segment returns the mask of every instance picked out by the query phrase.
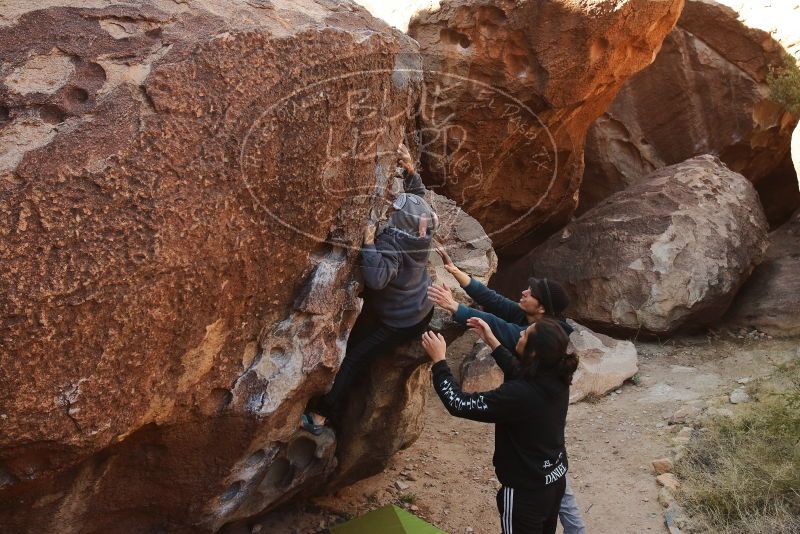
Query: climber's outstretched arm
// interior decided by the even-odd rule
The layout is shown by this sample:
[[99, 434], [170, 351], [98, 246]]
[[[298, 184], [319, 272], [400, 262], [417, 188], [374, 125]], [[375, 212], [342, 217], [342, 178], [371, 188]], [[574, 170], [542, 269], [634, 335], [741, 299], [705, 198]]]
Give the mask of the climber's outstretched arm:
[[397, 149], [398, 162], [403, 168], [404, 188], [404, 192], [424, 196], [427, 191], [422, 181], [420, 176], [416, 171], [413, 160], [407, 147], [402, 142]]

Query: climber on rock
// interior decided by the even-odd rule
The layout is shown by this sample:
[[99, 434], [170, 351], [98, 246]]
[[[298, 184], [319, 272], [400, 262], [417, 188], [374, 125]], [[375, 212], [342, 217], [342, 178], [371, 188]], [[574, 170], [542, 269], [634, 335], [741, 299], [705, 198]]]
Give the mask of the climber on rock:
[[361, 270], [365, 285], [365, 307], [349, 339], [345, 357], [330, 390], [317, 402], [315, 410], [304, 413], [301, 419], [301, 427], [318, 436], [329, 419], [336, 421], [345, 395], [360, 372], [380, 355], [403, 343], [420, 335], [427, 327], [433, 314], [433, 304], [427, 299], [427, 289], [431, 282], [427, 269], [433, 235], [438, 224], [438, 217], [424, 198], [426, 191], [407, 148], [401, 143], [397, 152], [399, 164], [403, 167], [404, 185], [405, 192], [398, 195], [392, 205], [387, 222], [377, 236], [374, 223], [367, 226], [361, 251]]
[[[455, 266], [444, 249], [437, 248], [446, 270], [454, 276], [459, 284], [476, 303], [484, 307], [484, 311], [477, 310], [456, 302], [448, 288], [433, 286], [429, 287], [429, 296], [436, 304], [452, 313], [455, 320], [473, 328], [480, 323], [485, 324], [500, 341], [503, 346], [511, 350], [517, 349], [525, 331], [533, 324], [547, 317], [557, 320], [568, 337], [574, 331], [561, 316], [569, 304], [569, 298], [563, 286], [557, 282], [547, 279], [529, 278], [529, 286], [521, 295], [520, 300], [516, 302], [493, 291], [468, 275]], [[570, 484], [567, 482], [559, 514], [565, 534], [586, 534], [585, 522]]]
[[495, 423], [495, 447], [493, 462], [498, 479], [502, 485], [497, 495], [497, 505], [500, 513], [502, 533], [554, 534], [566, 485], [568, 465], [564, 434], [565, 424], [569, 403], [569, 386], [577, 366], [577, 356], [567, 353], [568, 337], [562, 326], [555, 319], [543, 318], [523, 330], [515, 346], [517, 355], [500, 343], [486, 322], [472, 317], [469, 325], [493, 351], [492, 355], [504, 373], [504, 382], [499, 388], [486, 392], [465, 394], [452, 375], [445, 358], [446, 343], [441, 335], [429, 331], [422, 335], [422, 345], [434, 364], [432, 368], [433, 386], [450, 415], [482, 422]]

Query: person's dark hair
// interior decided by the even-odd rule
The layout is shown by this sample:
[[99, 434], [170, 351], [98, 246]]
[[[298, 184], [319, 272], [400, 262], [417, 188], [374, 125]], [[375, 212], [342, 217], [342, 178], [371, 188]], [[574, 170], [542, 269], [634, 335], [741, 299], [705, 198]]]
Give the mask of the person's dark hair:
[[535, 322], [535, 331], [528, 336], [522, 356], [523, 374], [530, 379], [541, 373], [554, 374], [567, 385], [571, 384], [573, 375], [578, 366], [578, 360], [576, 355], [567, 353], [569, 339], [561, 324], [556, 320], [548, 318]]
[[545, 314], [554, 317], [561, 317], [563, 313], [570, 304], [570, 300], [565, 288], [559, 282], [545, 278], [541, 279], [537, 278], [529, 278], [528, 282], [531, 293], [545, 309]]

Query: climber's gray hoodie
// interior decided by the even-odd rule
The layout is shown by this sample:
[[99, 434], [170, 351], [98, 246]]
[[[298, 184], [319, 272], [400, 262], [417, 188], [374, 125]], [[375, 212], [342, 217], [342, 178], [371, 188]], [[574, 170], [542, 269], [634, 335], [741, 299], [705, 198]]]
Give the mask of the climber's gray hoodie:
[[[381, 322], [393, 327], [402, 328], [416, 325], [424, 319], [434, 306], [427, 298], [427, 289], [431, 282], [427, 270], [427, 266], [435, 224], [432, 220], [426, 236], [422, 238], [412, 233], [421, 214], [434, 213], [422, 197], [425, 190], [417, 173], [405, 176], [407, 196], [421, 194], [408, 200], [389, 221], [389, 225], [377, 236], [375, 244], [362, 246], [362, 270], [370, 306]], [[403, 225], [409, 228], [398, 228], [391, 224]]]
[[377, 314], [379, 320], [387, 325], [400, 328], [412, 326], [422, 321], [432, 309], [433, 305], [427, 298], [427, 289], [431, 282], [427, 269], [428, 258], [431, 247], [432, 235], [423, 238], [415, 237], [392, 227], [388, 227], [377, 237], [375, 245], [365, 245], [362, 249], [362, 271], [367, 289], [367, 298], [370, 302], [371, 309]]

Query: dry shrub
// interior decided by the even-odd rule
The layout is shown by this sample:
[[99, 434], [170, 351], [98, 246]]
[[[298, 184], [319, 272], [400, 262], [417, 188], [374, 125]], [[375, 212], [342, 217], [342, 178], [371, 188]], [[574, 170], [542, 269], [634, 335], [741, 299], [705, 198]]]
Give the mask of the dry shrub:
[[767, 82], [770, 92], [770, 99], [782, 105], [788, 110], [796, 115], [800, 115], [800, 71], [794, 58], [787, 53], [784, 57], [783, 65], [771, 68], [767, 78]]
[[690, 443], [686, 455], [676, 464], [676, 472], [682, 480], [682, 488], [678, 497], [700, 531], [723, 534], [796, 534], [800, 532], [800, 365], [782, 368], [778, 381], [788, 386], [781, 391], [768, 391], [760, 393], [761, 401], [751, 405], [748, 411], [736, 419], [720, 418], [711, 421], [706, 430]]

